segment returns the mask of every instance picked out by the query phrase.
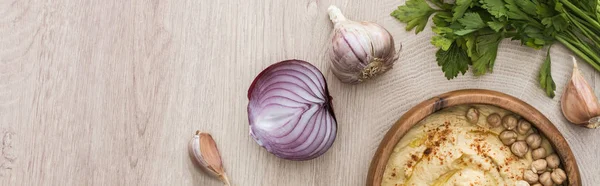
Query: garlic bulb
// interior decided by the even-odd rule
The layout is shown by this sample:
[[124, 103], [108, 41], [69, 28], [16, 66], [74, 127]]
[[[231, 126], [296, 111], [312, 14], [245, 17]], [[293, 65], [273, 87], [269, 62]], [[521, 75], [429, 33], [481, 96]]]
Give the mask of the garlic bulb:
[[228, 178], [225, 173], [222, 162], [221, 156], [214, 140], [210, 134], [197, 131], [196, 134], [189, 143], [189, 152], [193, 159], [208, 173], [212, 176], [218, 177], [226, 186], [230, 185]]
[[332, 42], [330, 53], [331, 67], [333, 74], [344, 83], [358, 83], [383, 73], [392, 68], [393, 64], [398, 58], [393, 39], [390, 33], [384, 28], [377, 24], [369, 22], [358, 22], [346, 19], [339, 9], [333, 5], [328, 8], [329, 16], [334, 25], [334, 29], [331, 40]]
[[581, 73], [578, 69], [578, 67], [574, 57], [573, 59], [574, 67], [572, 76], [570, 81], [569, 81], [561, 98], [561, 107], [563, 114], [566, 118], [566, 119], [572, 123], [580, 125], [584, 125], [589, 128], [597, 128], [600, 124], [600, 105], [594, 92]]

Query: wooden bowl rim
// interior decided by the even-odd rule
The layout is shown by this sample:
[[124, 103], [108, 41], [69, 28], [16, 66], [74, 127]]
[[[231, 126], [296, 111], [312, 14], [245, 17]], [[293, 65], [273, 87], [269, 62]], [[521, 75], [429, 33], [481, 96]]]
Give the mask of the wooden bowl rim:
[[495, 91], [479, 89], [462, 89], [448, 92], [424, 101], [413, 107], [402, 116], [398, 120], [388, 131], [380, 143], [377, 150], [372, 159], [367, 176], [367, 186], [381, 185], [385, 168], [394, 147], [410, 128], [431, 114], [444, 108], [460, 105], [469, 104], [486, 104], [496, 106], [505, 109], [521, 116], [531, 122], [538, 130], [542, 132], [553, 145], [560, 158], [568, 178], [568, 185], [577, 186], [581, 186], [581, 180], [579, 170], [574, 156], [568, 144], [565, 139], [552, 122], [536, 109], [530, 105], [519, 99], [509, 95]]

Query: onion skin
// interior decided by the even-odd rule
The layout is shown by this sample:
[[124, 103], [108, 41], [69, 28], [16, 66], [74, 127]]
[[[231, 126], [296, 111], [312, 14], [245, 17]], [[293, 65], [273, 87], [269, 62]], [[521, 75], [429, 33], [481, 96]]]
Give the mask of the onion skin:
[[337, 125], [325, 79], [321, 72], [314, 66], [307, 62], [300, 60], [286, 60], [269, 66], [256, 76], [248, 91], [248, 114], [250, 134], [257, 143], [271, 153], [280, 158], [291, 160], [300, 161], [313, 159], [322, 155], [330, 148], [335, 140], [337, 129]]

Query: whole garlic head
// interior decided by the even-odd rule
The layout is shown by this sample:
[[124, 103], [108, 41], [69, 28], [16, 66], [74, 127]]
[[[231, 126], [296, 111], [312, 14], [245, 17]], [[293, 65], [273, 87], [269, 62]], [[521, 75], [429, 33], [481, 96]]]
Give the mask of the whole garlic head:
[[331, 67], [333, 74], [344, 83], [358, 83], [383, 73], [392, 68], [393, 64], [398, 58], [393, 38], [387, 30], [378, 24], [369, 22], [358, 22], [346, 19], [339, 9], [333, 5], [328, 8], [329, 16], [334, 25], [334, 29], [331, 40], [332, 42], [330, 53]]

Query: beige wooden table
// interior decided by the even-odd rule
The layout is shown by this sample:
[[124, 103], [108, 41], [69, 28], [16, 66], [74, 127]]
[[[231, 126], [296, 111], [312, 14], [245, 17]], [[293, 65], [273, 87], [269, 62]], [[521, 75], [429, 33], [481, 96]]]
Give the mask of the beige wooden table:
[[[388, 15], [397, 6], [404, 3], [400, 0], [369, 1], [257, 0], [58, 0], [0, 0], [0, 135], [2, 155], [0, 159], [0, 185], [221, 185], [218, 181], [202, 174], [192, 165], [187, 153], [187, 143], [196, 129], [212, 133], [220, 148], [233, 185], [257, 186], [308, 185], [363, 185], [371, 158], [383, 135], [396, 119], [417, 103], [436, 95], [452, 90], [468, 88], [481, 88], [501, 91], [517, 97], [536, 107], [553, 121], [569, 142], [578, 161], [585, 185], [599, 185], [600, 130], [589, 130], [572, 126], [561, 116], [558, 101], [571, 71], [570, 53], [562, 46], [552, 47], [552, 70], [558, 89], [555, 99], [545, 97], [537, 82], [537, 73], [545, 53], [506, 40], [499, 51], [494, 73], [474, 78], [471, 73], [448, 82], [435, 62], [435, 48], [429, 44], [430, 28], [420, 35], [404, 32], [404, 26]], [[255, 75], [270, 64], [290, 58], [303, 59], [313, 63], [323, 71], [328, 81], [339, 125], [337, 138], [332, 148], [320, 158], [304, 162], [296, 162], [279, 159], [259, 147], [248, 135], [246, 91]], [[404, 46], [400, 59], [392, 70], [374, 81], [355, 86], [341, 84], [328, 69], [326, 54], [331, 26], [325, 10], [331, 4], [337, 4], [350, 19], [367, 20], [379, 23], [391, 31], [397, 43]], [[596, 90], [600, 90], [600, 73], [594, 72], [589, 65], [581, 63], [583, 71]]]

